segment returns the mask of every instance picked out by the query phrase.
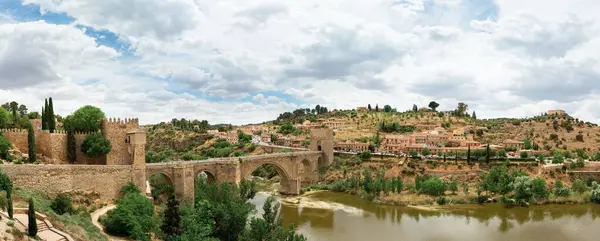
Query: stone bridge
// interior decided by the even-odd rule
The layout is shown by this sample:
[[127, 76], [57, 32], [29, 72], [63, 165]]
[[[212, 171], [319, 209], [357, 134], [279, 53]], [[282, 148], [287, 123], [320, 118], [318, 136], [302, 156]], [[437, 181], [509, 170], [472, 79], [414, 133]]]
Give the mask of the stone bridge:
[[319, 176], [318, 171], [319, 168], [329, 166], [333, 161], [333, 132], [329, 129], [314, 129], [311, 135], [311, 150], [269, 154], [253, 156], [219, 158], [197, 161], [177, 161], [165, 163], [152, 163], [146, 164], [146, 168], [145, 175], [147, 179], [156, 174], [162, 174], [169, 183], [173, 185], [177, 196], [183, 198], [193, 198], [194, 194], [194, 187], [196, 178], [203, 172], [207, 175], [209, 183], [229, 181], [234, 183], [238, 183], [243, 179], [249, 179], [254, 171], [261, 166], [266, 165], [273, 165], [279, 174], [281, 187], [279, 191], [286, 194], [299, 194], [302, 182], [307, 183], [317, 181]]

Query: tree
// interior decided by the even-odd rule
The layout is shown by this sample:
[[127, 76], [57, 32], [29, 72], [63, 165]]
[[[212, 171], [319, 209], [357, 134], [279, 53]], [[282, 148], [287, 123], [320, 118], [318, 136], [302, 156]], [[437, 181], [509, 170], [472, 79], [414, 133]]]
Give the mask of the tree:
[[36, 111], [28, 113], [27, 117], [31, 120], [32, 119], [40, 119], [40, 114]]
[[8, 128], [11, 121], [10, 113], [6, 110], [4, 108], [0, 108], [0, 129], [4, 128]]
[[467, 155], [467, 164], [470, 165], [471, 152], [470, 147], [471, 146], [468, 146]]
[[67, 130], [67, 157], [71, 164], [72, 163], [76, 163], [77, 161], [77, 156], [76, 151], [77, 151], [75, 134], [74, 133], [72, 130]]
[[29, 236], [34, 237], [36, 237], [38, 232], [37, 223], [35, 212], [34, 203], [32, 198], [29, 199], [28, 219], [28, 232]]
[[372, 109], [372, 108], [370, 104], [368, 104], [368, 110], [371, 111]]
[[458, 191], [458, 183], [457, 181], [453, 181], [449, 183], [448, 184], [448, 189], [453, 192], [451, 193], [454, 194]]
[[81, 150], [86, 156], [91, 157], [98, 157], [106, 154], [110, 152], [111, 148], [110, 141], [103, 136], [99, 133], [93, 133], [88, 135], [84, 141], [81, 146]]
[[[11, 180], [9, 179], [8, 175], [1, 170], [0, 171], [0, 191], [4, 191], [6, 192], [7, 204], [7, 211], [10, 219], [14, 218], [13, 217], [13, 209], [11, 193], [12, 193], [13, 184]], [[0, 139], [2, 139], [1, 137], [0, 135]]]
[[54, 212], [60, 215], [67, 213], [73, 213], [75, 209], [74, 209], [73, 205], [72, 200], [70, 197], [65, 194], [59, 194], [53, 201], [51, 204], [51, 207]]
[[379, 110], [378, 104], [376, 104], [375, 111], [378, 112]]
[[460, 102], [457, 107], [455, 111], [455, 115], [460, 117], [464, 116], [466, 112], [468, 109], [468, 105], [462, 102]]
[[531, 140], [527, 139], [525, 139], [523, 140], [524, 144], [523, 148], [526, 150], [528, 150], [532, 149], [532, 145]]
[[49, 107], [48, 114], [48, 128], [50, 132], [50, 133], [54, 133], [56, 126], [56, 120], [54, 114], [53, 104], [52, 97], [50, 97], [48, 103]]
[[428, 106], [429, 107], [434, 111], [436, 111], [437, 107], [439, 107], [439, 104], [437, 102], [433, 101], [431, 101]]
[[105, 117], [104, 111], [103, 113], [101, 109], [90, 105], [87, 105], [75, 111], [72, 115], [68, 116], [65, 120], [65, 128], [68, 129], [79, 132], [95, 132], [100, 130], [102, 121]]
[[99, 221], [105, 226], [107, 233], [118, 236], [130, 237], [136, 240], [150, 241], [150, 233], [156, 231], [159, 220], [154, 215], [154, 208], [151, 200], [146, 197], [136, 188], [134, 184], [129, 184], [121, 189], [129, 191], [124, 193], [124, 195], [117, 200], [117, 207], [114, 209], [108, 212], [106, 217]]
[[416, 104], [414, 104], [412, 108], [413, 112], [417, 112], [418, 110], [418, 108]]
[[168, 188], [168, 194], [167, 209], [163, 213], [163, 222], [161, 228], [162, 232], [166, 235], [166, 240], [170, 240], [177, 236], [181, 235], [181, 214], [179, 208], [179, 201], [176, 199], [175, 194], [172, 188]]
[[427, 148], [423, 148], [422, 151], [422, 155], [427, 156], [431, 154], [431, 151]]
[[474, 119], [477, 119], [476, 113], [474, 110], [471, 117]]
[[487, 164], [489, 164], [490, 160], [490, 149], [489, 142], [486, 146], [486, 159], [485, 159]]
[[35, 138], [35, 134], [33, 128], [31, 124], [29, 124], [27, 128], [28, 130], [28, 159], [29, 163], [34, 163], [36, 160], [36, 151]]
[[49, 108], [48, 101], [49, 100], [45, 99], [45, 103], [43, 108], [42, 109], [43, 114], [42, 119], [42, 126], [46, 128], [43, 130], [48, 130], [49, 128], [49, 123], [48, 119], [49, 113]]
[[18, 121], [19, 117], [17, 112], [18, 110], [18, 103], [14, 101], [13, 101], [9, 103], [10, 109], [12, 113], [13, 123], [14, 124], [16, 124]]
[[392, 107], [389, 105], [384, 105], [384, 109], [383, 107], [384, 112], [391, 112], [392, 111]]

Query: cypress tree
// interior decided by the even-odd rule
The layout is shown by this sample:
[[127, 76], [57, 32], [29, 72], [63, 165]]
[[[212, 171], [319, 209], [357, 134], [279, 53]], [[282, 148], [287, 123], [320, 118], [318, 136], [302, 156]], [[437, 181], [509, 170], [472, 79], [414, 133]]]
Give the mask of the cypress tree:
[[179, 207], [179, 203], [175, 196], [174, 192], [170, 187], [169, 194], [167, 204], [167, 208], [163, 214], [163, 223], [161, 229], [165, 235], [167, 240], [170, 240], [171, 238], [179, 236], [181, 233], [181, 217]]
[[54, 133], [54, 131], [56, 127], [56, 121], [53, 108], [53, 102], [51, 96], [49, 99], [49, 103], [48, 120], [48, 127], [50, 131], [50, 133]]
[[490, 147], [488, 142], [486, 149], [486, 163], [489, 164], [490, 160]]
[[72, 163], [76, 163], [77, 159], [76, 152], [76, 142], [75, 135], [72, 130], [68, 130], [67, 133], [67, 156], [68, 160]]
[[6, 194], [8, 202], [7, 203], [7, 210], [9, 218], [11, 219], [15, 218], [13, 216], [13, 204], [12, 199], [11, 190], [7, 190], [7, 194]]
[[42, 130], [46, 130], [48, 129], [46, 121], [45, 122], [46, 118], [45, 107], [42, 107], [41, 121], [42, 123]]
[[470, 150], [470, 146], [468, 146], [467, 155], [467, 164], [470, 165], [470, 155], [471, 151]]
[[49, 128], [49, 124], [48, 120], [49, 108], [48, 101], [49, 100], [45, 99], [44, 111], [44, 115], [42, 121], [43, 122], [45, 122], [46, 130], [50, 129]]
[[36, 161], [36, 152], [35, 139], [35, 135], [32, 124], [29, 124], [28, 127], [28, 152], [29, 158], [28, 156], [29, 163], [32, 163]]
[[38, 230], [37, 225], [33, 200], [31, 197], [29, 200], [28, 220], [28, 232], [29, 236], [34, 237], [38, 236], [37, 235]]

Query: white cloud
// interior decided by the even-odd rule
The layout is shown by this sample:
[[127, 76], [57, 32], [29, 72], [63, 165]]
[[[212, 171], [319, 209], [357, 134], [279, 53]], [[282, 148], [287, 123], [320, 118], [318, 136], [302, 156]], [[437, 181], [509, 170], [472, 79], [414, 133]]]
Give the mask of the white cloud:
[[[300, 99], [305, 107], [321, 104], [331, 109], [352, 108], [368, 104], [391, 105], [400, 110], [411, 108], [412, 103], [423, 106], [433, 99], [441, 103], [441, 109], [453, 109], [458, 101], [465, 101], [481, 117], [530, 116], [552, 108], [560, 108], [591, 121], [600, 121], [600, 110], [594, 109], [594, 101], [600, 97], [600, 21], [595, 0], [555, 0], [550, 4], [540, 0], [492, 0], [436, 1], [432, 4], [419, 0], [402, 1], [388, 0], [277, 1], [195, 0], [104, 1], [80, 0], [25, 0], [24, 3], [41, 3], [41, 11], [63, 12], [76, 19], [76, 23], [113, 32], [133, 47], [135, 57], [123, 57], [113, 49], [101, 46], [73, 25], [55, 25], [42, 22], [13, 23], [0, 16], [0, 101], [18, 100], [38, 107], [45, 96], [53, 96], [63, 104], [58, 111], [65, 114], [84, 104], [100, 105], [111, 116], [138, 116], [147, 123], [176, 117], [207, 119], [212, 122], [234, 123], [257, 122], [275, 118], [278, 113], [300, 107], [268, 93], [278, 92]], [[253, 102], [240, 102], [248, 96]]]

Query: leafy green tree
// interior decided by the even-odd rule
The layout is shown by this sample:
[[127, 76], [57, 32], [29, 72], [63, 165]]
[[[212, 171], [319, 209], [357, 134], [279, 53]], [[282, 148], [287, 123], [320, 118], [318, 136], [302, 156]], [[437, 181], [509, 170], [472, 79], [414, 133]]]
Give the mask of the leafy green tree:
[[518, 201], [529, 201], [533, 198], [532, 185], [530, 178], [526, 176], [521, 176], [516, 178], [512, 185], [515, 191], [515, 199]]
[[457, 181], [453, 181], [449, 183], [448, 184], [448, 189], [453, 193], [451, 194], [456, 194], [456, 193], [458, 190], [458, 183]]
[[392, 111], [392, 107], [389, 105], [384, 105], [384, 109], [383, 107], [384, 112], [391, 112]]
[[13, 117], [12, 123], [14, 124], [18, 123], [19, 117], [17, 110], [18, 112], [18, 103], [14, 101], [13, 101], [9, 103], [10, 109], [12, 113], [12, 119]]
[[559, 180], [555, 183], [554, 190], [554, 194], [557, 196], [563, 197], [567, 197], [570, 195], [571, 191], [568, 187], [567, 187]]
[[370, 104], [368, 104], [368, 110], [371, 111], [372, 109], [372, 108]]
[[289, 123], [284, 123], [286, 124], [281, 125], [279, 130], [278, 132], [285, 135], [286, 134], [290, 134], [297, 130], [296, 129], [293, 125]]
[[179, 208], [179, 201], [176, 199], [175, 194], [172, 188], [169, 188], [168, 195], [167, 207], [163, 214], [163, 220], [162, 224], [161, 229], [167, 240], [174, 240], [177, 236], [181, 235], [182, 230], [181, 229], [181, 214]]
[[475, 111], [473, 111], [472, 114], [472, 116], [470, 116], [474, 119], [477, 119], [477, 116]]
[[590, 195], [590, 201], [595, 203], [600, 204], [600, 185], [596, 182], [594, 181], [592, 184]]
[[523, 151], [524, 152], [520, 152], [520, 157], [523, 158], [527, 158], [528, 157], [528, 153]]
[[36, 153], [35, 138], [35, 134], [33, 128], [31, 124], [29, 124], [28, 127], [28, 159], [29, 163], [34, 163], [36, 160]]
[[38, 230], [36, 217], [35, 212], [34, 203], [32, 198], [29, 199], [28, 218], [28, 235], [32, 237], [36, 237], [37, 235]]
[[548, 198], [550, 192], [549, 191], [547, 187], [544, 179], [540, 178], [537, 178], [532, 181], [531, 188], [532, 193], [533, 197], [537, 200], [542, 200]]
[[91, 157], [98, 157], [106, 154], [110, 152], [111, 148], [110, 141], [103, 136], [99, 133], [93, 133], [88, 135], [84, 141], [81, 146], [81, 150], [86, 156]]
[[283, 219], [278, 213], [280, 205], [273, 196], [269, 196], [263, 206], [263, 213], [262, 218], [252, 218], [250, 221], [249, 228], [242, 234], [241, 241], [253, 241], [257, 240], [268, 241], [291, 240], [306, 240], [306, 238], [300, 234], [295, 234], [293, 226], [290, 228], [290, 232], [284, 230], [282, 226], [283, 224]]
[[416, 104], [414, 104], [412, 108], [413, 112], [417, 112], [418, 110], [418, 108]]
[[455, 111], [454, 112], [455, 115], [461, 117], [465, 115], [468, 109], [468, 105], [462, 102], [460, 102], [457, 107]]
[[6, 109], [2, 108], [0, 108], [0, 129], [4, 128], [8, 128], [10, 123], [11, 123], [11, 119], [10, 114]]
[[102, 121], [105, 117], [104, 112], [100, 109], [91, 105], [87, 105], [75, 111], [72, 115], [68, 116], [65, 120], [66, 129], [81, 132], [95, 132], [100, 130]]
[[28, 113], [27, 117], [29, 117], [27, 118], [31, 120], [34, 119], [40, 119], [41, 117], [39, 113], [40, 112], [35, 111], [33, 112]]
[[429, 195], [434, 196], [438, 196], [443, 195], [446, 189], [446, 185], [440, 178], [434, 177], [433, 178], [429, 178], [422, 182], [419, 187], [418, 190], [423, 193]]
[[378, 104], [376, 104], [375, 111], [378, 112], [379, 110]]
[[52, 201], [51, 206], [52, 210], [56, 213], [60, 215], [67, 213], [74, 213], [74, 209], [73, 205], [72, 200], [68, 195], [64, 194], [60, 194]]

